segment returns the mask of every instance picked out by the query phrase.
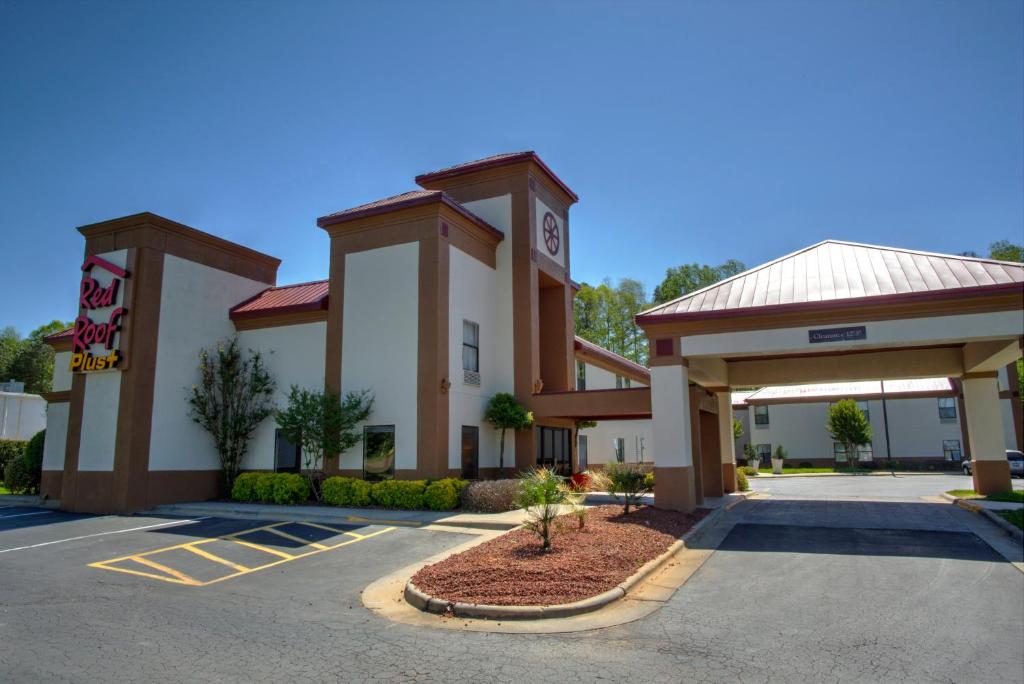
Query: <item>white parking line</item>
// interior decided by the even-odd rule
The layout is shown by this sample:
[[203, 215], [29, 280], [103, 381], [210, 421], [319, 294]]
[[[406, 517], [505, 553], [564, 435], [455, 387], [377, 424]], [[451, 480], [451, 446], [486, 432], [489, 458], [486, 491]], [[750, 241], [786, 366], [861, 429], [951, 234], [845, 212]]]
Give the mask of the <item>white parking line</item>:
[[53, 511], [40, 511], [42, 512], [37, 512], [23, 513], [10, 515], [0, 516], [0, 520], [4, 519], [22, 517], [28, 516], [41, 515], [53, 513]]
[[151, 525], [141, 526], [128, 529], [102, 532], [36, 544], [6, 549], [0, 549], [0, 554], [37, 548], [50, 545], [74, 541], [89, 538], [144, 530], [177, 525], [191, 524], [204, 520], [209, 519], [210, 516], [196, 518], [187, 520], [177, 520]]

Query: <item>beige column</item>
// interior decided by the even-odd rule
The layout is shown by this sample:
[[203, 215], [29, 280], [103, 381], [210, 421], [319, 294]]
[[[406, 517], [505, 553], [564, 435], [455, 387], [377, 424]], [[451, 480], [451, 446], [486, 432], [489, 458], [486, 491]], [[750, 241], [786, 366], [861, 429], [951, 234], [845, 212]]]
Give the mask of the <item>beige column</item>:
[[996, 372], [964, 374], [963, 381], [964, 411], [966, 415], [974, 484], [974, 489], [981, 494], [1007, 492], [1012, 490], [1009, 466], [1006, 456], [1001, 419], [1001, 408], [998, 393], [998, 381]]
[[678, 363], [656, 365], [651, 368], [652, 447], [655, 462], [655, 505], [660, 508], [690, 512], [696, 508], [696, 498], [694, 476], [688, 369], [682, 359], [678, 359]]
[[732, 427], [734, 418], [731, 401], [731, 393], [728, 389], [716, 393], [718, 405], [719, 435], [723, 488], [726, 493], [737, 492], [735, 452], [735, 441]]

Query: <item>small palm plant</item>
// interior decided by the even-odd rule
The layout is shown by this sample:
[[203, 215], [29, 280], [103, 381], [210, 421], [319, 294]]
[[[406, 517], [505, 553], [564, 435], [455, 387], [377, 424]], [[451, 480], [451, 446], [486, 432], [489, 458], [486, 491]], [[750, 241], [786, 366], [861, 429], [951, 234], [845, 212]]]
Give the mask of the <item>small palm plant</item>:
[[639, 507], [643, 495], [653, 490], [653, 479], [647, 477], [647, 473], [633, 464], [610, 463], [607, 468], [607, 475], [610, 485], [608, 491], [617, 498], [621, 494], [624, 501], [624, 514], [628, 514], [631, 507]]
[[518, 506], [527, 513], [528, 518], [524, 528], [537, 534], [542, 539], [542, 552], [548, 552], [551, 547], [551, 540], [555, 532], [555, 519], [559, 516], [561, 505], [570, 503], [572, 492], [566, 485], [565, 478], [545, 468], [531, 470], [520, 476]]

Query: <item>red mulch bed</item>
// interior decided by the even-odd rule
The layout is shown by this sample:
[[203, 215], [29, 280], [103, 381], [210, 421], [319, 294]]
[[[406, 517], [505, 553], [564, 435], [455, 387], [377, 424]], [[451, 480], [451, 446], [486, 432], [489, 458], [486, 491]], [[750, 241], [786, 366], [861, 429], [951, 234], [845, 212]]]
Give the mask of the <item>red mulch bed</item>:
[[606, 505], [589, 509], [585, 528], [579, 531], [576, 516], [566, 515], [558, 518], [563, 530], [553, 537], [551, 551], [542, 552], [540, 537], [524, 529], [515, 530], [420, 570], [411, 580], [418, 588], [433, 597], [453, 602], [498, 605], [552, 605], [578, 601], [607, 591], [626, 579], [646, 563], [659, 555], [710, 512], [704, 509], [687, 514], [645, 506], [624, 515], [622, 506]]

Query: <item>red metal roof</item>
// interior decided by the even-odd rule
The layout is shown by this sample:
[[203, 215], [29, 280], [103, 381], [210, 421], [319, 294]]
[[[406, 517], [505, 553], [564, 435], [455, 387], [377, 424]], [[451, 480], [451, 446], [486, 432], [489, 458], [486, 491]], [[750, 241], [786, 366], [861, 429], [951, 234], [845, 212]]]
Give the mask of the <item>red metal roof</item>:
[[638, 322], [721, 317], [729, 315], [775, 312], [782, 310], [876, 303], [900, 299], [909, 300], [936, 297], [1016, 291], [1024, 292], [1024, 264], [924, 252], [831, 240], [826, 240], [646, 311], [637, 316]]
[[624, 373], [637, 378], [646, 384], [650, 385], [650, 371], [645, 367], [576, 335], [574, 339], [574, 349], [604, 360], [608, 365], [620, 369]]
[[[925, 378], [921, 379], [887, 380], [883, 381], [857, 381], [847, 382], [764, 387], [741, 398], [745, 404], [801, 402], [821, 402], [849, 398], [857, 398], [861, 399], [886, 397], [897, 398], [904, 396], [951, 396], [956, 392], [949, 378]], [[738, 393], [733, 393], [733, 402], [735, 406]]]
[[70, 339], [73, 335], [73, 327], [68, 328], [44, 337], [43, 341], [47, 343], [56, 342], [66, 339]]
[[427, 204], [438, 201], [445, 204], [485, 230], [491, 233], [500, 240], [504, 240], [504, 233], [487, 222], [469, 210], [442, 191], [436, 190], [414, 190], [323, 216], [317, 219], [317, 225], [322, 228], [370, 216], [405, 208]]
[[306, 311], [326, 310], [328, 306], [328, 279], [304, 283], [267, 288], [255, 296], [233, 307], [230, 311], [229, 317], [234, 320], [286, 313]]
[[416, 176], [415, 182], [421, 186], [432, 181], [453, 177], [485, 169], [509, 165], [525, 161], [534, 161], [575, 203], [579, 198], [540, 158], [534, 151], [523, 151], [521, 152], [503, 153], [468, 162], [458, 164], [435, 171]]

